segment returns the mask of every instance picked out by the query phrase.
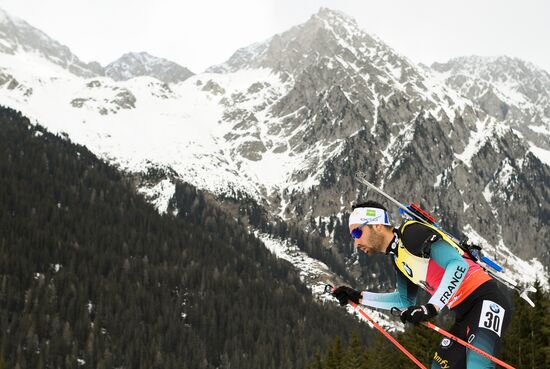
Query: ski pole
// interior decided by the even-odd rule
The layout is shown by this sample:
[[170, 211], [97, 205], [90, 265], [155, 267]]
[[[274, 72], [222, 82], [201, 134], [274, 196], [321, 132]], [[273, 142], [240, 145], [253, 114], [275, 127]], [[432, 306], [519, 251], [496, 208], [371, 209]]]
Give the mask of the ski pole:
[[[439, 333], [448, 338], [481, 355], [487, 358], [497, 364], [507, 369], [516, 369], [508, 364], [493, 356], [473, 345], [465, 341], [428, 321], [420, 322], [422, 325]], [[393, 312], [397, 311], [400, 315], [401, 311], [397, 308], [393, 307], [391, 310], [391, 315], [398, 316]]]
[[515, 368], [497, 358], [478, 348], [461, 339], [446, 331], [430, 322], [421, 322], [421, 324], [439, 333], [440, 333], [446, 337], [455, 341], [483, 356], [484, 356], [490, 360], [503, 367], [509, 369], [515, 369]]
[[[357, 311], [372, 324], [379, 331], [389, 340], [397, 347], [411, 360], [420, 368], [425, 369], [427, 368], [417, 359], [386, 331], [377, 323], [362, 309], [358, 305], [351, 301], [349, 301], [352, 307]], [[325, 292], [332, 294], [335, 289], [332, 285], [327, 284], [325, 287]]]

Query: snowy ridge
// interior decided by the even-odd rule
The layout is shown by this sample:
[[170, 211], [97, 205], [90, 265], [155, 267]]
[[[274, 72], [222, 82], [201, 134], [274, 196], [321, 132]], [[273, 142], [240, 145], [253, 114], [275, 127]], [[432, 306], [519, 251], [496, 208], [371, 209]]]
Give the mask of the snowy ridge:
[[[62, 68], [50, 64], [39, 58], [29, 65], [17, 63], [18, 57], [1, 55], [10, 61], [4, 63], [3, 74], [23, 76], [18, 84], [32, 86], [31, 96], [18, 96], [6, 87], [0, 89], [0, 96], [5, 104], [20, 110], [55, 133], [66, 133], [73, 140], [87, 146], [101, 157], [113, 162], [128, 172], [142, 172], [154, 164], [170, 166], [179, 173], [181, 179], [217, 194], [228, 192], [244, 192], [258, 200], [275, 189], [291, 186], [295, 189], [308, 188], [317, 183], [321, 167], [304, 182], [290, 181], [291, 173], [313, 166], [312, 158], [321, 156], [330, 157], [339, 153], [340, 145], [332, 145], [327, 153], [327, 146], [319, 145], [301, 153], [295, 153], [289, 148], [288, 138], [275, 133], [284, 118], [269, 115], [269, 107], [289, 90], [291, 81], [282, 82], [277, 74], [266, 68], [245, 70], [226, 74], [205, 74], [194, 76], [179, 84], [168, 87], [149, 77], [141, 77], [118, 82], [106, 77], [88, 79], [76, 78]], [[245, 126], [237, 119], [232, 123], [234, 114], [238, 118], [247, 112], [254, 113], [254, 120], [264, 122], [260, 131], [255, 125]], [[251, 142], [265, 146], [262, 152], [249, 158], [244, 148]], [[34, 63], [48, 67], [38, 72], [33, 67]], [[52, 75], [56, 76], [45, 80], [42, 75]]]
[[243, 48], [238, 49], [230, 58], [227, 62], [207, 68], [204, 73], [228, 73], [236, 71], [243, 68], [249, 67], [251, 62], [261, 55], [265, 51], [269, 44], [272, 38], [270, 38], [262, 42], [258, 42]]

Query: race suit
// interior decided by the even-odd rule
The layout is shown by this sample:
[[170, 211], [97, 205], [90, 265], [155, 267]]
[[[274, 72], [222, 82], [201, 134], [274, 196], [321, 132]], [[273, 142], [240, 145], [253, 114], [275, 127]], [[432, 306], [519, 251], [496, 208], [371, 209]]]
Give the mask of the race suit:
[[[382, 309], [398, 308], [403, 309], [415, 304], [419, 287], [431, 294], [429, 302], [441, 309], [446, 307], [456, 312], [456, 321], [450, 332], [493, 356], [498, 350], [503, 332], [508, 324], [511, 312], [508, 301], [499, 289], [495, 281], [452, 240], [444, 233], [432, 226], [416, 221], [407, 221], [401, 227], [394, 229], [394, 237], [386, 252], [392, 256], [393, 264], [397, 272], [397, 291], [390, 293], [376, 293], [363, 291], [361, 304]], [[471, 369], [494, 368], [494, 364], [488, 359], [444, 337], [434, 356], [431, 368], [444, 369]]]

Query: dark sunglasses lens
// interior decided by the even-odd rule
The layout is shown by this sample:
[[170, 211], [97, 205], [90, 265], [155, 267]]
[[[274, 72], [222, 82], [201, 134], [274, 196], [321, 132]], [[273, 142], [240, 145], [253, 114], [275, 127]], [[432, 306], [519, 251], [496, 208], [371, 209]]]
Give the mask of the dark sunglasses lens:
[[352, 237], [356, 239], [360, 238], [362, 235], [362, 231], [359, 227], [354, 229], [353, 229], [351, 233]]

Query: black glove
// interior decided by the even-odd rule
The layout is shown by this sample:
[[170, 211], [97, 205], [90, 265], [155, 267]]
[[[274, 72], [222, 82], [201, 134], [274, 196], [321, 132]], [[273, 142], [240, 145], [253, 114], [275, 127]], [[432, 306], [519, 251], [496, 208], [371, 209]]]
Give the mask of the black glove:
[[434, 305], [429, 303], [424, 305], [411, 306], [401, 312], [400, 318], [403, 323], [409, 322], [415, 324], [428, 320], [437, 315], [438, 313]]
[[348, 304], [348, 300], [353, 302], [357, 304], [359, 304], [359, 300], [361, 299], [361, 293], [358, 291], [350, 287], [346, 286], [340, 286], [334, 290], [333, 294], [339, 301], [341, 306], [346, 306], [344, 305]]

